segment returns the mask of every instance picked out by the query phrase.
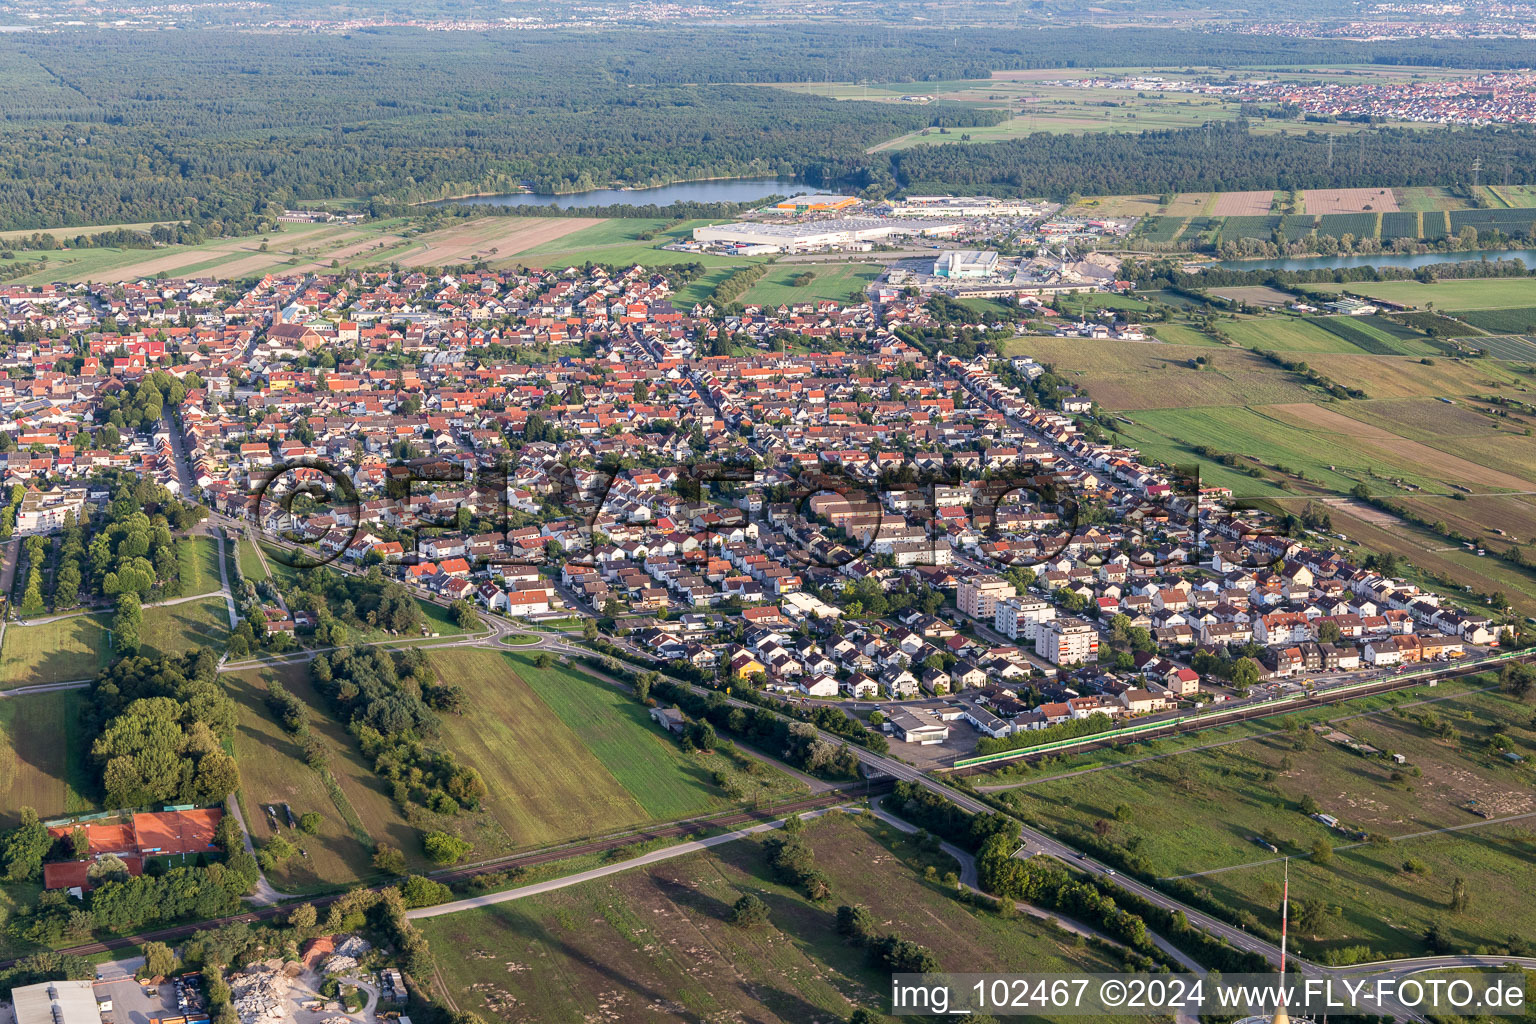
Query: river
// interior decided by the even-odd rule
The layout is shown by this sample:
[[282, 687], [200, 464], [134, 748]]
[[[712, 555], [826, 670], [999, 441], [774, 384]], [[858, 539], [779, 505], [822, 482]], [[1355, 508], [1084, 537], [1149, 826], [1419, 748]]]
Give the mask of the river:
[[1536, 266], [1536, 250], [1526, 249], [1506, 250], [1476, 250], [1414, 254], [1370, 254], [1222, 261], [1213, 266], [1231, 270], [1302, 270], [1347, 268], [1364, 266], [1391, 267], [1414, 269], [1427, 265], [1456, 262], [1477, 261], [1485, 258], [1490, 261], [1520, 259], [1529, 267]]
[[601, 189], [560, 195], [521, 193], [469, 197], [439, 201], [426, 205], [441, 206], [454, 204], [500, 206], [543, 206], [563, 209], [631, 205], [649, 205], [666, 206], [679, 201], [709, 203], [741, 203], [762, 199], [774, 194], [786, 195], [803, 193], [807, 189], [794, 179], [758, 178], [754, 179], [724, 179], [684, 182], [643, 189]]

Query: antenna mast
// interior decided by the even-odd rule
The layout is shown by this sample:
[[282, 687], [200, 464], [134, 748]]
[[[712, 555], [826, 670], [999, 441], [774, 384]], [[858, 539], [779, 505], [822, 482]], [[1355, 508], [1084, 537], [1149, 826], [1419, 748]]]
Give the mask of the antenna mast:
[[1287, 949], [1288, 919], [1288, 856], [1285, 860], [1285, 877], [1283, 890], [1282, 911], [1282, 937], [1280, 949], [1281, 953], [1280, 966], [1280, 979], [1283, 985], [1286, 967]]

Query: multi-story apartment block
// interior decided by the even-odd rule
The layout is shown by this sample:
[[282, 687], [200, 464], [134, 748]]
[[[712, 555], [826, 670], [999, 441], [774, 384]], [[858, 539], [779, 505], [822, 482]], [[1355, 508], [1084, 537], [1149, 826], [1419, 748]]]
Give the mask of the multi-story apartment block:
[[1036, 654], [1058, 665], [1071, 665], [1096, 661], [1099, 642], [1099, 636], [1095, 627], [1084, 620], [1070, 617], [1065, 617], [1040, 624], [1035, 646]]

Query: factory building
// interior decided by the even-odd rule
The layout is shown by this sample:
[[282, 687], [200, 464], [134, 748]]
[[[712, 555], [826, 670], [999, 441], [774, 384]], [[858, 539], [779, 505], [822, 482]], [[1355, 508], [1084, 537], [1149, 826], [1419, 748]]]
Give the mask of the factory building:
[[857, 247], [883, 243], [899, 237], [932, 237], [952, 235], [959, 230], [960, 224], [950, 221], [899, 221], [869, 217], [824, 219], [791, 224], [740, 222], [694, 228], [693, 241], [706, 245], [732, 248], [744, 255], [772, 252], [799, 252]]
[[991, 277], [998, 272], [999, 264], [999, 257], [996, 251], [964, 250], [954, 250], [943, 253], [934, 261], [933, 276], [949, 279], [983, 279]]

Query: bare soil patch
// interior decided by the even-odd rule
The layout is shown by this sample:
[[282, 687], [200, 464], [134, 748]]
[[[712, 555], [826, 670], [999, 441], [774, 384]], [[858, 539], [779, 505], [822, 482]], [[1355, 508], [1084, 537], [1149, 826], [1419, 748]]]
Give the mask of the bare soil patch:
[[111, 272], [115, 278], [126, 281], [155, 276], [162, 272], [171, 273], [181, 268], [217, 259], [221, 254], [237, 251], [235, 247], [227, 248], [194, 248], [124, 266]]
[[1385, 188], [1308, 189], [1304, 193], [1305, 212], [1309, 215], [1369, 212], [1397, 212], [1399, 208], [1397, 198], [1393, 190]]
[[1215, 216], [1263, 216], [1269, 214], [1275, 194], [1273, 190], [1265, 191], [1226, 192], [1219, 194], [1211, 213]]
[[600, 223], [600, 218], [490, 218], [469, 222], [462, 226], [422, 235], [419, 241], [426, 245], [425, 251], [411, 258], [412, 265], [434, 265], [478, 259], [500, 258], [514, 255]]

